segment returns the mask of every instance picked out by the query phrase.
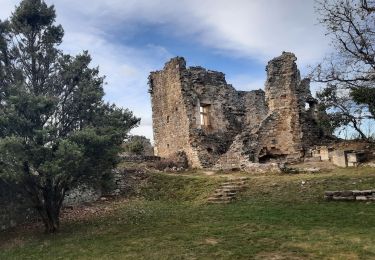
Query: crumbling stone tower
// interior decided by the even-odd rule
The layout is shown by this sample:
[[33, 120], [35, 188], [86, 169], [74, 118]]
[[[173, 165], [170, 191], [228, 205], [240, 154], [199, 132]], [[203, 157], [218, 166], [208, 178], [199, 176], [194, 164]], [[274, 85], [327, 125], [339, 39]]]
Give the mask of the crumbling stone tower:
[[321, 132], [316, 123], [317, 117], [316, 106], [317, 102], [311, 95], [308, 79], [301, 80], [299, 71], [295, 62], [297, 60], [294, 54], [285, 52], [279, 57], [275, 58], [269, 62], [266, 68], [267, 74], [267, 79], [265, 85], [265, 97], [269, 110], [268, 114], [263, 123], [259, 128], [260, 139], [258, 141], [261, 149], [257, 155], [261, 160], [265, 160], [269, 157], [299, 158], [303, 157], [305, 150], [319, 140]]
[[316, 101], [311, 95], [307, 78], [301, 81], [294, 54], [285, 52], [280, 56], [270, 61], [267, 66], [267, 77], [265, 90], [245, 91], [237, 91], [226, 81], [223, 73], [207, 70], [201, 67], [187, 67], [184, 59], [178, 56], [166, 63], [163, 70], [150, 73], [149, 81], [153, 115], [153, 124], [156, 154], [162, 157], [169, 157], [180, 151], [185, 152], [191, 166], [196, 167], [239, 168], [246, 168], [258, 162], [262, 163], [274, 160], [295, 160], [303, 157], [305, 149], [320, 140], [322, 133], [317, 124], [317, 114], [315, 110]]

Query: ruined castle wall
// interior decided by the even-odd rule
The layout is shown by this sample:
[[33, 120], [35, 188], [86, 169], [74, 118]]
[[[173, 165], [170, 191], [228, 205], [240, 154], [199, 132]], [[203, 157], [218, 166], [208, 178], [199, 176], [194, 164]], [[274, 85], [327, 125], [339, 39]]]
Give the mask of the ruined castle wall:
[[296, 57], [290, 53], [282, 53], [284, 54], [270, 61], [267, 66], [267, 76], [265, 92], [266, 92], [266, 101], [268, 105], [270, 114], [276, 113], [274, 120], [270, 120], [260, 129], [261, 143], [263, 151], [259, 156], [269, 156], [301, 157], [302, 153], [302, 130], [300, 122], [300, 110], [301, 110], [298, 90], [300, 82], [300, 74], [295, 63]]
[[[296, 58], [292, 53], [282, 53], [284, 54], [270, 61], [267, 67], [266, 93], [260, 90], [256, 92], [255, 96], [253, 92], [246, 92], [243, 94], [247, 99], [246, 112], [244, 122], [244, 127], [239, 135], [237, 135], [229, 151], [218, 160], [216, 167], [223, 168], [236, 165], [239, 166], [247, 165], [247, 162], [268, 162], [292, 159], [293, 160], [303, 157], [303, 150], [312, 142], [316, 142], [319, 129], [317, 126], [315, 119], [314, 105], [316, 101], [312, 98], [309, 87], [309, 81], [305, 80], [301, 81], [299, 73], [295, 62]], [[310, 109], [305, 108], [305, 103], [312, 104]]]
[[303, 148], [306, 149], [311, 146], [319, 144], [320, 142], [324, 140], [324, 133], [322, 128], [318, 126], [319, 117], [319, 113], [323, 113], [318, 111], [318, 101], [314, 98], [312, 96], [310, 89], [310, 79], [303, 79], [299, 85], [298, 91], [299, 101], [300, 113], [302, 124], [302, 140]]
[[[261, 90], [251, 91], [237, 91], [226, 81], [223, 73], [207, 70], [201, 67], [193, 67], [187, 68], [183, 58], [176, 58], [167, 63], [162, 71], [154, 72], [150, 75], [150, 88], [152, 100], [154, 136], [155, 140], [156, 154], [162, 157], [168, 157], [181, 150], [185, 151], [192, 167], [217, 167], [222, 168], [247, 165], [251, 167], [249, 163], [264, 162], [275, 160], [297, 159], [302, 157], [305, 149], [319, 139], [320, 130], [317, 124], [316, 100], [311, 96], [308, 79], [301, 81], [294, 54], [290, 53], [284, 53], [271, 61], [267, 65], [267, 78], [265, 91]], [[202, 124], [202, 106], [205, 114], [209, 114], [209, 124]]]
[[210, 129], [206, 129], [205, 133], [225, 132], [230, 131], [234, 128], [231, 123], [226, 110], [230, 109], [234, 110], [238, 109], [232, 105], [237, 99], [237, 93], [235, 89], [226, 83], [225, 78], [223, 73], [206, 70], [200, 67], [190, 67], [183, 75], [183, 96], [185, 104], [187, 107], [190, 124], [191, 129], [202, 129], [200, 117], [200, 106], [206, 105], [210, 106], [209, 110], [210, 122]]
[[157, 156], [166, 157], [174, 156], [174, 153], [180, 150], [190, 150], [189, 135], [189, 122], [186, 109], [182, 104], [181, 79], [181, 71], [185, 69], [185, 61], [178, 57], [173, 59], [165, 65], [164, 70], [152, 73], [150, 76], [150, 90], [152, 101], [153, 123], [155, 146], [155, 152]]
[[243, 122], [243, 126], [247, 128], [252, 129], [258, 127], [267, 115], [268, 113], [268, 107], [265, 98], [265, 92], [262, 90], [255, 90], [253, 91], [242, 91], [238, 92], [241, 97], [243, 101], [245, 116]]
[[[213, 165], [220, 155], [227, 151], [235, 135], [240, 131], [243, 114], [243, 110], [240, 104], [238, 93], [232, 86], [227, 84], [223, 73], [207, 70], [201, 67], [190, 67], [182, 74], [183, 88], [183, 97], [190, 123], [190, 128], [189, 137], [192, 148], [198, 156], [199, 160], [204, 167], [209, 167]], [[209, 107], [209, 126], [202, 125], [200, 111], [201, 106]]]

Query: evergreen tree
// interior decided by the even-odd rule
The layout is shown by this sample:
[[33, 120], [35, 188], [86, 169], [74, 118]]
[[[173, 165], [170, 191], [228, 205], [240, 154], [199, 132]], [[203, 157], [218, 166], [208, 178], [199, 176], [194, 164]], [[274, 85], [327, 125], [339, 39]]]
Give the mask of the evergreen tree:
[[153, 148], [149, 139], [144, 136], [136, 135], [132, 135], [127, 138], [124, 143], [123, 148], [124, 146], [124, 151], [130, 154], [141, 155], [153, 155]]
[[87, 51], [75, 57], [63, 54], [58, 48], [62, 41], [64, 33], [62, 25], [55, 25], [55, 13], [54, 6], [48, 6], [43, 0], [22, 0], [8, 21], [0, 21], [0, 177], [5, 180], [19, 183], [23, 185], [44, 223], [47, 232], [56, 232], [59, 227], [59, 215], [66, 191], [79, 182], [97, 180], [115, 166], [122, 143], [130, 129], [138, 125], [139, 121], [130, 111], [104, 102], [103, 80], [97, 68], [90, 68], [91, 59]]

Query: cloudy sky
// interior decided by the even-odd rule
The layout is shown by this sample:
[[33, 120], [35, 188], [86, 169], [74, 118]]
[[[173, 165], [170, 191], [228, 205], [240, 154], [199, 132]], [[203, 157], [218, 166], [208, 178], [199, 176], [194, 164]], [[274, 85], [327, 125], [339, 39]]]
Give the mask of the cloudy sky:
[[[93, 58], [93, 65], [99, 65], [102, 74], [106, 75], [106, 99], [119, 105], [130, 109], [138, 116], [142, 118], [141, 126], [133, 131], [134, 134], [140, 134], [152, 138], [151, 104], [148, 92], [147, 78], [150, 71], [160, 69], [167, 60], [175, 56], [184, 56], [189, 66], [199, 65], [210, 69], [224, 72], [229, 83], [239, 90], [247, 90], [263, 88], [265, 77], [265, 66], [268, 60], [281, 54], [282, 51], [292, 51], [299, 57], [297, 62], [303, 74], [307, 74], [308, 66], [317, 62], [327, 53], [329, 46], [322, 27], [318, 26], [314, 9], [314, 0], [169, 0], [45, 0], [49, 4], [54, 4], [57, 12], [57, 22], [63, 25], [66, 32], [62, 49], [71, 54], [75, 54], [88, 49]], [[0, 0], [0, 19], [7, 19], [19, 1], [15, 0]]]

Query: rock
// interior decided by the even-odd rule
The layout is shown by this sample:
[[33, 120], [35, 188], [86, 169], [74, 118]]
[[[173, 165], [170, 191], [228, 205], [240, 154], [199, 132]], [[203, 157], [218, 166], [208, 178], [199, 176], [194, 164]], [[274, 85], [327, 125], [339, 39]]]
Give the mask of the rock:
[[325, 191], [325, 195], [328, 196], [332, 196], [336, 193], [333, 191]]
[[365, 196], [356, 196], [356, 200], [365, 201], [367, 200], [367, 197]]
[[333, 196], [332, 199], [335, 200], [340, 200], [344, 201], [348, 200], [347, 201], [351, 200], [355, 200], [355, 197], [353, 196]]
[[346, 197], [353, 196], [353, 191], [347, 190], [343, 191], [342, 192], [341, 190], [340, 195]]
[[316, 173], [320, 171], [322, 169], [315, 167], [311, 167], [313, 168], [304, 168], [303, 171], [305, 172], [312, 173]]
[[375, 162], [371, 162], [371, 163], [364, 164], [363, 166], [365, 166], [375, 168]]
[[321, 157], [307, 157], [309, 158], [304, 158], [304, 162], [320, 162], [321, 161]]

